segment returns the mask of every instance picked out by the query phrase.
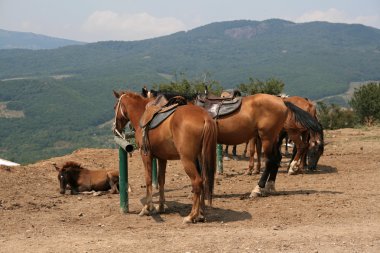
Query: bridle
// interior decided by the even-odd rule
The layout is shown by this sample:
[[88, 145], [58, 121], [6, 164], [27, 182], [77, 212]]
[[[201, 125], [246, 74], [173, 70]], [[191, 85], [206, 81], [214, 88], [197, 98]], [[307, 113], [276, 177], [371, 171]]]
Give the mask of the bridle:
[[124, 113], [121, 106], [121, 100], [124, 95], [126, 95], [127, 94], [122, 94], [119, 98], [116, 106], [116, 110], [113, 124], [112, 128], [113, 132], [123, 139], [125, 139], [125, 134], [121, 133], [116, 129], [116, 125], [117, 115], [120, 109], [121, 116], [122, 115], [125, 119], [129, 120], [128, 119]]

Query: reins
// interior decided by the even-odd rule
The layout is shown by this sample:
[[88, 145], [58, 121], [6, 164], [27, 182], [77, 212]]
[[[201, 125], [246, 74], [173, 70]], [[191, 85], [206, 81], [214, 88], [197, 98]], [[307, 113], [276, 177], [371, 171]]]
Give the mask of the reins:
[[114, 120], [112, 129], [114, 133], [115, 133], [120, 137], [123, 139], [125, 139], [125, 135], [119, 132], [116, 128], [116, 123], [118, 111], [120, 110], [121, 115], [126, 119], [128, 120], [128, 119], [125, 115], [121, 107], [121, 100], [124, 95], [126, 95], [127, 94], [122, 94], [119, 98], [116, 106], [116, 110]]

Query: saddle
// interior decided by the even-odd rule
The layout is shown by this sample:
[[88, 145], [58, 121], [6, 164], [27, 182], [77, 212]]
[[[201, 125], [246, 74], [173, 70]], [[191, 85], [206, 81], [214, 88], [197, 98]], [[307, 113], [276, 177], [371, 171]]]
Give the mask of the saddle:
[[224, 116], [232, 113], [240, 108], [241, 104], [242, 97], [233, 97], [223, 98], [210, 94], [206, 96], [202, 95], [198, 95], [196, 99], [195, 104], [206, 109], [208, 113], [213, 117], [211, 118], [219, 118], [220, 116]]
[[157, 127], [158, 126], [173, 113], [174, 113], [178, 106], [187, 104], [187, 102], [184, 98], [179, 96], [171, 98], [169, 101], [163, 95], [159, 95], [156, 99], [148, 103], [145, 108], [145, 111], [140, 119], [139, 125], [142, 129], [142, 135], [143, 139], [142, 148], [145, 154], [149, 153], [149, 149], [150, 143], [149, 145], [148, 131]]

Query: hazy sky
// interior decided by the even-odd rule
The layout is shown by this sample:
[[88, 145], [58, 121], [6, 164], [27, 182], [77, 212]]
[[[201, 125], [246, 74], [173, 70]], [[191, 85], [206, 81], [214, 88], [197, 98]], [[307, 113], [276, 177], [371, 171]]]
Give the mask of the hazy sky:
[[279, 18], [297, 22], [306, 22], [319, 20], [332, 22], [351, 23], [359, 23], [374, 27], [380, 28], [380, 0], [264, 0], [260, 1], [250, 0], [133, 0], [0, 0], [0, 29], [37, 33], [57, 37], [90, 42], [104, 40], [137, 40], [156, 37], [194, 28], [203, 25], [218, 21], [245, 19], [259, 21], [271, 18]]

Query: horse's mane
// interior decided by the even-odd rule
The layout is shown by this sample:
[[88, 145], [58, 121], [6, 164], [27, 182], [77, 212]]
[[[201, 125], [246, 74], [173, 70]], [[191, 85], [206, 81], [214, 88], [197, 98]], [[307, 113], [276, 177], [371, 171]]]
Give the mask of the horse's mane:
[[140, 98], [144, 96], [140, 96], [142, 95], [135, 92], [127, 90], [126, 91], [122, 91], [121, 90], [120, 95], [126, 94], [131, 97], [136, 98], [140, 97]]
[[185, 98], [188, 102], [195, 100], [195, 99], [197, 95], [196, 93], [188, 93], [172, 91], [158, 90], [159, 91], [151, 90], [151, 93], [153, 93], [155, 97], [156, 97], [160, 95], [166, 96], [164, 97], [169, 100], [175, 97], [179, 97], [178, 96]]
[[62, 167], [64, 169], [73, 168], [71, 169], [81, 170], [86, 169], [79, 164], [79, 163], [73, 161], [69, 161], [65, 163]]

